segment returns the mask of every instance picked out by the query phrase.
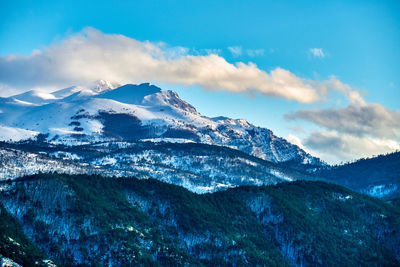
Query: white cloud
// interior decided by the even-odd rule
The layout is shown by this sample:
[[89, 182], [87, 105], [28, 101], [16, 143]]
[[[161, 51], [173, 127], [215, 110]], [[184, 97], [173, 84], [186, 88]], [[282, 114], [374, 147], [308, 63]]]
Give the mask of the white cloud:
[[[4, 88], [11, 88], [22, 91], [34, 88], [50, 88], [74, 85], [86, 85], [100, 79], [122, 83], [138, 83], [142, 82], [163, 83], [186, 86], [197, 85], [208, 90], [223, 90], [238, 93], [259, 93], [267, 96], [278, 97], [305, 103], [310, 103], [323, 99], [329, 90], [334, 90], [337, 85], [330, 80], [326, 81], [316, 81], [303, 79], [282, 68], [276, 68], [268, 73], [260, 69], [253, 63], [238, 62], [233, 65], [217, 54], [196, 55], [191, 53], [186, 47], [170, 47], [164, 43], [142, 42], [119, 34], [105, 34], [93, 28], [86, 28], [81, 32], [71, 36], [42, 50], [37, 50], [29, 56], [11, 55], [0, 57], [0, 85]], [[2, 90], [0, 95], [6, 95], [10, 92]]]
[[242, 47], [238, 46], [230, 46], [232, 47], [228, 47], [228, 49], [234, 57], [237, 57], [242, 55], [243, 53]]
[[309, 51], [314, 57], [319, 58], [324, 58], [325, 56], [325, 54], [322, 48], [310, 48]]
[[365, 105], [366, 103], [362, 96], [361, 96], [360, 92], [353, 89], [348, 85], [343, 83], [334, 76], [331, 76], [329, 80], [326, 81], [327, 86], [333, 90], [334, 90], [344, 95], [351, 103], [356, 104]]

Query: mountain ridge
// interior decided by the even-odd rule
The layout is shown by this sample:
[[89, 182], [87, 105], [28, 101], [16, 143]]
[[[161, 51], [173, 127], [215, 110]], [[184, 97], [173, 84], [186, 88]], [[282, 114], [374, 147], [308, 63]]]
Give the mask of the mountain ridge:
[[315, 173], [326, 178], [329, 181], [340, 184], [358, 192], [365, 193], [372, 196], [389, 200], [400, 198], [400, 151], [390, 153], [370, 158], [362, 159], [341, 165], [318, 169]]
[[269, 129], [257, 127], [241, 119], [229, 119], [225, 117], [211, 118], [200, 115], [193, 106], [183, 100], [173, 91], [165, 91], [153, 85], [147, 84], [140, 85], [126, 85], [97, 92], [88, 93], [84, 90], [79, 91], [76, 87], [71, 87], [70, 94], [61, 99], [48, 103], [32, 106], [6, 102], [0, 103], [0, 109], [4, 111], [0, 115], [0, 125], [45, 134], [49, 134], [48, 141], [64, 143], [89, 142], [105, 140], [123, 140], [127, 138], [135, 138], [135, 132], [129, 133], [129, 129], [124, 129], [127, 134], [121, 134], [121, 127], [114, 125], [108, 128], [108, 135], [103, 132], [110, 117], [122, 124], [126, 121], [131, 121], [131, 126], [139, 129], [142, 134], [139, 139], [164, 138], [182, 138], [201, 143], [221, 145], [231, 147], [272, 162], [294, 161], [300, 169], [304, 163], [323, 167], [325, 163], [282, 138], [276, 137]]
[[110, 176], [123, 177], [135, 176], [142, 179], [153, 178], [170, 183], [182, 186], [194, 192], [201, 193], [212, 192], [242, 185], [251, 185], [274, 184], [279, 182], [299, 180], [323, 180], [322, 178], [306, 172], [296, 170], [252, 156], [244, 152], [226, 147], [190, 142], [179, 143], [146, 141], [133, 143], [117, 142], [107, 142], [70, 146], [50, 144], [46, 142], [27, 142], [12, 143], [0, 142], [0, 180], [12, 179], [24, 174], [34, 174], [40, 172], [55, 172], [73, 174], [98, 174]]

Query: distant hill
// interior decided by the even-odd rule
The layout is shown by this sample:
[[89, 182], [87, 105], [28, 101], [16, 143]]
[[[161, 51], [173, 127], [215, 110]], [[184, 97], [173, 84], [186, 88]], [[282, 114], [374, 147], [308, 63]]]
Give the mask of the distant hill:
[[335, 183], [340, 184], [351, 189], [377, 197], [388, 199], [396, 198], [400, 197], [400, 152], [395, 152], [389, 154], [377, 156], [377, 157], [359, 160], [355, 162], [337, 166], [330, 168], [320, 169], [317, 174]]

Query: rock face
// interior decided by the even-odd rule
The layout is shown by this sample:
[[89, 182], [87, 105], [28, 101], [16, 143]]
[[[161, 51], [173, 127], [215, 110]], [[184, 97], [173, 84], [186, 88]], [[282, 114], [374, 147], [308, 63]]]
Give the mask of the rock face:
[[138, 180], [134, 178], [110, 178], [83, 175], [73, 176], [52, 174], [48, 175], [38, 175], [0, 183], [0, 202], [7, 212], [20, 222], [24, 233], [55, 262], [61, 265], [95, 265], [125, 266], [129, 265], [148, 266], [157, 263], [162, 266], [181, 265], [238, 266], [249, 265], [286, 266], [353, 266], [357, 265], [398, 266], [400, 257], [400, 210], [383, 202], [338, 186], [321, 182], [311, 182], [299, 181], [271, 186], [246, 186], [209, 194], [197, 195], [183, 188], [153, 180]]
[[33, 91], [7, 98], [0, 99], [0, 125], [3, 133], [0, 138], [5, 141], [32, 138], [39, 134], [47, 140], [55, 143], [73, 145], [91, 142], [118, 141], [130, 142], [145, 139], [149, 141], [156, 139], [169, 140], [182, 140], [213, 145], [227, 146], [274, 163], [286, 163], [291, 167], [300, 169], [320, 167], [326, 164], [296, 146], [274, 135], [270, 129], [257, 127], [241, 119], [232, 119], [224, 117], [210, 118], [200, 115], [193, 106], [183, 100], [173, 91], [165, 91], [153, 85], [148, 84], [134, 85], [129, 84], [116, 88], [103, 82], [102, 89], [87, 89], [75, 86], [50, 93]]

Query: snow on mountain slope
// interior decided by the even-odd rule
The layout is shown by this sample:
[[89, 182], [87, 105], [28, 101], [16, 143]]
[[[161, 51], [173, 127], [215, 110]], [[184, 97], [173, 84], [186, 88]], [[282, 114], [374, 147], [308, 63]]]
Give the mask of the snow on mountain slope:
[[17, 141], [29, 139], [33, 138], [39, 134], [39, 132], [31, 131], [23, 129], [13, 127], [9, 127], [0, 125], [0, 141]]
[[[173, 138], [189, 140], [196, 142], [230, 147], [272, 162], [286, 162], [292, 166], [302, 168], [305, 162], [308, 167], [324, 165], [320, 160], [306, 153], [298, 147], [275, 135], [268, 129], [257, 127], [241, 119], [232, 119], [224, 117], [210, 118], [200, 115], [193, 106], [182, 100], [174, 91], [165, 91], [153, 85], [147, 83], [139, 85], [128, 84], [114, 89], [108, 87], [97, 91], [71, 87], [51, 93], [54, 98], [48, 96], [47, 100], [53, 102], [42, 104], [39, 100], [35, 102], [36, 106], [20, 105], [5, 101], [0, 101], [0, 124], [10, 127], [15, 127], [48, 135], [47, 140], [58, 143], [72, 144], [99, 141], [135, 141], [143, 139], [165, 138], [169, 140]], [[22, 98], [30, 101], [34, 99]]]
[[26, 92], [6, 98], [5, 97], [5, 102], [23, 105], [42, 105], [52, 103], [61, 99], [63, 99], [77, 93], [81, 93], [83, 95], [93, 95], [106, 92], [113, 89], [117, 87], [117, 85], [101, 80], [94, 82], [90, 87], [73, 86], [55, 91], [50, 93], [50, 92], [39, 90], [30, 90]]
[[86, 158], [91, 164], [98, 165], [108, 169], [134, 172], [136, 177], [142, 178], [151, 177], [170, 183], [182, 186], [196, 192], [201, 193], [215, 191], [221, 189], [243, 185], [251, 185], [274, 184], [280, 182], [298, 180], [314, 180], [316, 177], [309, 175], [262, 160], [237, 150], [219, 146], [213, 146], [195, 143], [155, 143], [146, 142], [137, 144], [131, 148], [127, 147], [122, 150], [115, 149], [108, 145], [103, 156], [96, 156], [90, 159]]
[[231, 149], [226, 147], [186, 142], [177, 143], [155, 142], [150, 141], [133, 143], [123, 142], [110, 142], [94, 143], [71, 146], [57, 145], [44, 142], [27, 141], [18, 144], [8, 143], [0, 143], [0, 179], [13, 179], [25, 174], [30, 174], [53, 171], [70, 173], [99, 174], [108, 176], [125, 177], [134, 176], [141, 179], [154, 178], [169, 183], [182, 186], [194, 192], [205, 193], [242, 185], [264, 185], [297, 180], [315, 180], [319, 178], [314, 175], [308, 174], [254, 157], [235, 149]]
[[90, 169], [85, 166], [74, 163], [69, 163], [64, 160], [52, 159], [46, 156], [37, 153], [33, 153], [25, 152], [20, 150], [0, 147], [0, 180], [4, 180], [11, 179], [22, 176], [35, 174], [41, 172], [59, 172], [72, 174], [83, 173], [90, 173]]
[[25, 149], [20, 149], [18, 146], [0, 142], [0, 180], [10, 180], [27, 175], [37, 174], [38, 173], [48, 173], [55, 172], [71, 174], [95, 174], [107, 176], [132, 176], [136, 173], [127, 170], [122, 172], [117, 169], [112, 169], [98, 165], [94, 165], [83, 160], [77, 154], [63, 151], [39, 151], [28, 151]]
[[11, 98], [20, 101], [28, 103], [35, 104], [39, 105], [53, 102], [53, 101], [57, 100], [57, 97], [50, 93], [45, 92], [38, 90], [31, 90], [24, 93], [10, 97]]

